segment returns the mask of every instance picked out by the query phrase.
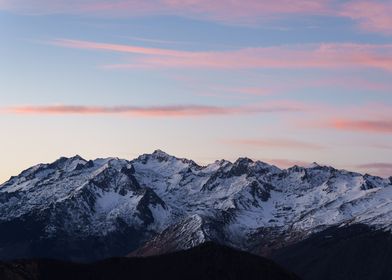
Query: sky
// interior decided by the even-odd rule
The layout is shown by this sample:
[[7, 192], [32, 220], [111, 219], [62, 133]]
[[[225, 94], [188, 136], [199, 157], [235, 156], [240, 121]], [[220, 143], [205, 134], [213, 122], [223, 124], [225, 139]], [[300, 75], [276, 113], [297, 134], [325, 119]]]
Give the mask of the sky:
[[178, 157], [190, 158], [203, 165], [222, 159], [234, 160], [240, 156], [267, 162], [285, 168], [294, 165], [306, 165], [313, 162], [386, 177], [392, 175], [392, 1], [332, 0], [273, 0], [111, 0], [0, 0], [0, 128], [1, 134], [0, 157], [0, 182], [35, 164], [53, 161], [62, 156], [80, 155], [87, 159], [102, 157], [117, 157], [129, 159], [160, 149]]

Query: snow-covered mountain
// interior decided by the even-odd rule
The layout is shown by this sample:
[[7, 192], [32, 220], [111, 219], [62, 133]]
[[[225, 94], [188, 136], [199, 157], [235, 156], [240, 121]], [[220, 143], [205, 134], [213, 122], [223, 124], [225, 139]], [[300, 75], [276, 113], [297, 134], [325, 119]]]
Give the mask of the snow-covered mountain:
[[29, 169], [0, 186], [0, 258], [41, 257], [52, 257], [76, 260], [91, 260], [130, 253], [148, 255], [193, 247], [206, 241], [213, 241], [255, 252], [261, 252], [303, 240], [308, 236], [334, 226], [365, 224], [377, 229], [392, 230], [392, 178], [385, 179], [314, 164], [307, 168], [296, 166], [284, 170], [262, 162], [241, 158], [232, 163], [223, 159], [206, 166], [200, 166], [191, 160], [177, 158], [158, 150], [151, 154], [146, 154], [130, 161], [114, 158], [87, 161], [78, 156], [71, 158], [62, 158], [50, 164], [40, 164]]

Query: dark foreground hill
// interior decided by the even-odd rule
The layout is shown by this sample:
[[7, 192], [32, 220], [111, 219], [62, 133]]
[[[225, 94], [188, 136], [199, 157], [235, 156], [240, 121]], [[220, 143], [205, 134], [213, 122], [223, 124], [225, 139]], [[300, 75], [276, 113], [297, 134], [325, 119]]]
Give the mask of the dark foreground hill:
[[142, 258], [114, 258], [88, 264], [84, 264], [50, 260], [26, 260], [0, 263], [0, 279], [5, 280], [70, 280], [87, 280], [91, 279], [98, 280], [108, 279], [112, 280], [123, 279], [169, 279], [173, 280], [178, 279], [229, 279], [233, 280], [237, 279], [280, 280], [296, 280], [300, 278], [267, 259], [254, 255], [211, 243], [206, 243], [185, 251], [181, 251], [165, 255]]
[[392, 235], [388, 232], [380, 230], [374, 230], [364, 225], [355, 225], [347, 227], [334, 227], [315, 234], [305, 240], [278, 250], [268, 256], [273, 259], [278, 263], [301, 276], [305, 280], [392, 280]]

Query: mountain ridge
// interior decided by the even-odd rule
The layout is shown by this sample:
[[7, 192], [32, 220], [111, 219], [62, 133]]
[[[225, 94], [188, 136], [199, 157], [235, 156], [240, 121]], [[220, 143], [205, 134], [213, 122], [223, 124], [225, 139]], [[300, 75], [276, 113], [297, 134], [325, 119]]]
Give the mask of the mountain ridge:
[[364, 224], [374, 228], [389, 231], [392, 227], [392, 180], [320, 165], [315, 163], [308, 167], [295, 166], [285, 169], [246, 158], [239, 158], [234, 162], [219, 160], [205, 166], [198, 165], [193, 160], [177, 158], [157, 149], [151, 154], [142, 155], [133, 160], [113, 158], [86, 160], [78, 156], [59, 159], [52, 163], [33, 166], [0, 186], [0, 226], [6, 230], [0, 233], [0, 258], [37, 257], [52, 257], [74, 261], [95, 260], [116, 256], [123, 256], [133, 251], [137, 255], [150, 255], [191, 248], [206, 241], [213, 241], [251, 252], [267, 252], [302, 241], [313, 234], [334, 226], [348, 226], [354, 224]]

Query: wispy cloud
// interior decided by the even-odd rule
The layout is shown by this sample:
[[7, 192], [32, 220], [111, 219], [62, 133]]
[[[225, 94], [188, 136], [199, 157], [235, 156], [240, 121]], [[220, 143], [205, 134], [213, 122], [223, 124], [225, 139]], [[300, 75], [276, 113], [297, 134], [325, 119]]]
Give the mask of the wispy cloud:
[[221, 69], [240, 69], [263, 68], [289, 68], [293, 69], [310, 68], [332, 69], [341, 68], [375, 68], [387, 71], [392, 71], [392, 44], [378, 45], [344, 43], [334, 44], [310, 44], [298, 46], [284, 46], [260, 48], [249, 48], [230, 51], [198, 52], [182, 51], [166, 49], [152, 48], [147, 48], [129, 45], [113, 44], [86, 41], [65, 39], [57, 39], [49, 43], [59, 46], [80, 49], [107, 51], [123, 53], [140, 54], [140, 56], [133, 57], [131, 63], [112, 64], [105, 67], [109, 69], [121, 69], [142, 67], [165, 68], [198, 68]]
[[390, 104], [370, 103], [367, 103], [359, 105], [351, 105], [339, 106], [321, 105], [305, 118], [298, 118], [294, 117], [287, 120], [292, 125], [306, 129], [320, 129], [326, 131], [356, 132], [360, 133], [379, 134], [388, 134], [392, 133], [392, 108]]
[[0, 0], [0, 10], [8, 10], [30, 14], [52, 14], [56, 13], [71, 14], [84, 14], [109, 17], [137, 17], [151, 15], [173, 15], [232, 24], [242, 24], [259, 25], [268, 21], [277, 21], [288, 16], [302, 16], [306, 15], [315, 16], [329, 16], [349, 18], [358, 24], [360, 28], [366, 31], [392, 34], [392, 3], [388, 0], [378, 0], [374, 1], [362, 0], [341, 1], [331, 0], [299, 0], [295, 1], [287, 0], [222, 0], [218, 1], [200, 0], [157, 0], [153, 1], [137, 0], [114, 0], [110, 1], [98, 0], [81, 1], [77, 0]]
[[340, 9], [339, 15], [350, 18], [358, 22], [360, 27], [365, 31], [382, 33], [390, 35], [392, 34], [392, 1], [363, 1], [351, 1], [343, 5], [341, 11]]
[[381, 176], [386, 177], [392, 176], [392, 163], [381, 163], [375, 162], [377, 163], [370, 163], [358, 165], [356, 167], [361, 170], [374, 174]]
[[258, 105], [227, 107], [210, 106], [200, 105], [184, 105], [162, 106], [151, 106], [147, 107], [129, 106], [116, 106], [112, 107], [102, 106], [76, 106], [60, 105], [38, 106], [18, 106], [3, 108], [0, 112], [7, 114], [11, 114], [46, 115], [121, 115], [137, 117], [190, 117], [220, 115], [241, 115], [262, 113], [285, 112], [294, 112], [306, 110], [305, 108], [296, 103], [290, 104], [287, 102], [278, 102], [266, 103]]
[[[264, 48], [250, 48], [233, 51], [209, 52], [202, 53], [198, 52], [189, 53], [189, 56], [176, 57], [160, 56], [139, 58], [135, 61], [140, 64], [157, 67], [178, 68], [199, 68], [222, 69], [242, 69], [263, 68], [302, 69], [307, 68], [312, 69], [362, 68], [376, 68], [388, 71], [392, 71], [392, 45], [370, 45], [348, 44], [323, 44], [319, 45], [311, 45], [274, 47]], [[108, 66], [111, 68], [134, 68], [133, 64], [119, 64]]]
[[328, 125], [333, 128], [340, 130], [347, 131], [372, 132], [381, 133], [392, 133], [392, 119], [388, 120], [370, 120], [340, 119], [329, 121]]
[[87, 13], [95, 15], [114, 16], [166, 15], [174, 15], [232, 23], [250, 23], [264, 21], [267, 19], [276, 19], [277, 15], [298, 14], [303, 15], [305, 14], [316, 15], [329, 13], [331, 9], [329, 4], [331, 0], [320, 0], [316, 1], [306, 0], [298, 0], [294, 2], [289, 0], [277, 0], [273, 1], [261, 0], [225, 0], [219, 1], [197, 0], [157, 0], [153, 1], [137, 0], [114, 0], [110, 1], [98, 0], [83, 1], [75, 0], [38, 0], [33, 3], [28, 0], [2, 0], [0, 3], [0, 8], [4, 9], [30, 13], [72, 13], [74, 14]]
[[283, 148], [294, 149], [292, 148], [301, 149], [321, 149], [326, 148], [322, 145], [316, 144], [297, 140], [287, 139], [237, 139], [233, 140], [224, 140], [223, 142], [225, 143], [239, 145], [244, 146], [242, 145], [253, 146], [259, 148], [272, 148], [270, 147], [279, 148]]
[[64, 39], [56, 39], [52, 41], [51, 40], [50, 44], [58, 46], [71, 48], [93, 50], [108, 51], [115, 52], [136, 54], [151, 55], [160, 56], [183, 57], [189, 57], [190, 53], [189, 52], [185, 52], [173, 50], [156, 48], [149, 48], [137, 46], [105, 43], [99, 43], [95, 42], [78, 40]]

